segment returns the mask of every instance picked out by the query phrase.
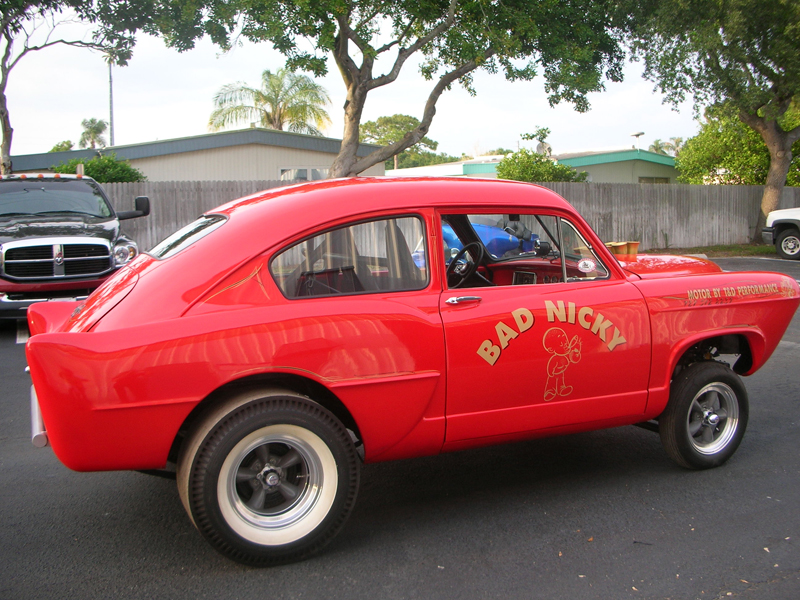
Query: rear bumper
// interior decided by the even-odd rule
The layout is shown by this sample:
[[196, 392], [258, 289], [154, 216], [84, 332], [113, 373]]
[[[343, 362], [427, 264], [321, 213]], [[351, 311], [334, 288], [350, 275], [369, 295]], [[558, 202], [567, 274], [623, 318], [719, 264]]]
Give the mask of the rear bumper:
[[765, 243], [769, 245], [773, 245], [775, 241], [774, 228], [772, 227], [762, 228], [762, 239]]

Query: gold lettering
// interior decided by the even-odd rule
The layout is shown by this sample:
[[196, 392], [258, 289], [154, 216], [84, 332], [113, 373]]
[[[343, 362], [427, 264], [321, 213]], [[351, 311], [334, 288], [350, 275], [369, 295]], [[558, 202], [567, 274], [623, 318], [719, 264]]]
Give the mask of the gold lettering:
[[613, 351], [616, 346], [620, 344], [626, 343], [626, 339], [620, 334], [619, 330], [615, 326], [612, 340], [608, 343], [608, 347], [609, 351]]
[[497, 323], [497, 324], [495, 329], [502, 349], [504, 349], [508, 346], [509, 340], [516, 338], [519, 334], [514, 330], [503, 322], [501, 321]]
[[514, 317], [515, 323], [520, 333], [528, 330], [534, 323], [534, 317], [530, 310], [526, 308], [520, 308], [512, 311], [512, 316]]
[[585, 329], [590, 329], [591, 325], [588, 319], [588, 317], [592, 316], [594, 313], [593, 309], [589, 307], [584, 307], [579, 310], [578, 315], [578, 321], [581, 326]]
[[612, 325], [611, 321], [606, 320], [602, 314], [598, 313], [591, 329], [592, 334], [599, 334], [600, 339], [604, 342], [606, 342], [606, 330]]
[[496, 363], [501, 353], [501, 349], [496, 345], [492, 344], [491, 340], [484, 340], [477, 352], [478, 354], [492, 366]]
[[566, 321], [567, 317], [566, 313], [566, 309], [563, 301], [557, 301], [557, 305], [550, 301], [546, 300], [545, 302], [545, 306], [547, 313], [548, 322], [554, 322], [556, 317], [562, 322]]

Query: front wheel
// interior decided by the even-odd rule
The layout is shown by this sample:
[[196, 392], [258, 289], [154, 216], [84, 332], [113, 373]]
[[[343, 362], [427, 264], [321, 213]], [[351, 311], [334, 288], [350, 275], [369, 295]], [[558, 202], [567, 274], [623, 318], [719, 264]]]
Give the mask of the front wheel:
[[800, 232], [795, 229], [785, 229], [777, 236], [776, 245], [777, 254], [782, 258], [795, 260], [800, 259]]
[[663, 446], [672, 459], [681, 466], [692, 469], [705, 469], [721, 465], [734, 454], [744, 435], [748, 419], [748, 400], [746, 390], [740, 378], [726, 365], [716, 362], [701, 362], [686, 368], [673, 380], [669, 403], [659, 419], [659, 430]]
[[288, 392], [267, 392], [262, 391], [231, 399], [210, 413], [193, 428], [179, 457], [177, 478], [180, 496], [193, 523], [215, 549], [232, 559], [245, 564], [263, 566], [300, 560], [318, 551], [341, 530], [354, 505], [358, 487], [360, 463], [349, 433], [338, 419], [323, 407], [304, 397]]

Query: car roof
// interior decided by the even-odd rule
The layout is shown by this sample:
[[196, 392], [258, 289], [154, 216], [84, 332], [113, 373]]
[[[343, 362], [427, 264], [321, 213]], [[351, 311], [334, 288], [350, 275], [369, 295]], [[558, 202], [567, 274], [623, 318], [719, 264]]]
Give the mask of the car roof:
[[362, 214], [393, 210], [415, 210], [421, 208], [468, 208], [473, 206], [485, 208], [520, 207], [543, 208], [574, 212], [570, 205], [556, 193], [544, 187], [528, 183], [497, 180], [446, 178], [386, 178], [360, 177], [355, 178], [328, 180], [285, 187], [258, 193], [229, 203], [207, 213], [225, 214], [235, 221], [240, 213], [249, 212], [247, 219], [281, 218], [286, 215], [301, 219], [307, 227], [314, 227], [336, 219], [355, 217]]

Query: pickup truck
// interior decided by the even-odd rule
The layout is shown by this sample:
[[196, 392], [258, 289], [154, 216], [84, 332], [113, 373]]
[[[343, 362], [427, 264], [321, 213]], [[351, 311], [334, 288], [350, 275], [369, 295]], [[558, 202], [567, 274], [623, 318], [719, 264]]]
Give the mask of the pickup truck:
[[765, 244], [775, 245], [777, 253], [781, 258], [793, 260], [800, 260], [800, 207], [773, 211], [768, 214], [765, 228], [762, 229], [762, 238]]
[[27, 308], [35, 302], [52, 300], [71, 301], [84, 299], [118, 269], [130, 262], [139, 252], [136, 243], [120, 232], [120, 221], [145, 216], [151, 211], [147, 197], [136, 198], [134, 211], [115, 213], [101, 186], [90, 177], [53, 174], [17, 175], [0, 177], [0, 319], [25, 319]]
[[[248, 565], [270, 565], [306, 558], [332, 540], [356, 504], [361, 464], [423, 456], [533, 438], [636, 424], [659, 433], [666, 455], [686, 469], [716, 468], [732, 457], [743, 438], [750, 413], [743, 377], [756, 372], [773, 353], [800, 303], [800, 290], [794, 278], [767, 272], [725, 273], [711, 261], [681, 256], [612, 255], [574, 208], [552, 191], [530, 184], [495, 180], [358, 178], [311, 183], [257, 193], [212, 210], [129, 263], [84, 302], [34, 304], [29, 310], [32, 435], [34, 445], [49, 446], [66, 466], [77, 471], [141, 470], [176, 476], [179, 495], [192, 523], [220, 553]], [[462, 476], [487, 490], [493, 485], [491, 470], [477, 469]], [[486, 242], [510, 235], [517, 241], [498, 245]], [[486, 226], [502, 234], [480, 235]]]

